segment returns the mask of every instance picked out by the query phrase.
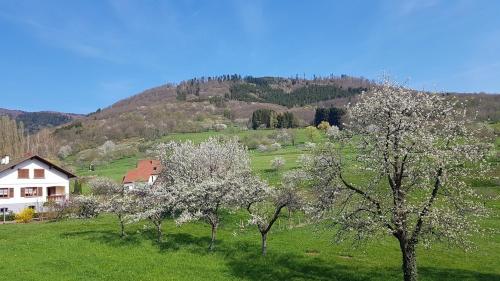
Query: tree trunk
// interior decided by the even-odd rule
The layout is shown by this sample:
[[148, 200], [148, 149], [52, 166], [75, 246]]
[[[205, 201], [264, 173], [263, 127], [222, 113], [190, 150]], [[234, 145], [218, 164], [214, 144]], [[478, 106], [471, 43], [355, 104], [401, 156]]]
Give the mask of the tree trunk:
[[261, 232], [262, 244], [262, 256], [266, 256], [267, 252], [267, 232]]
[[159, 223], [155, 223], [157, 230], [157, 242], [160, 243], [162, 242], [162, 234], [163, 236], [161, 226], [162, 225], [161, 222], [157, 222]]
[[120, 236], [123, 237], [125, 236], [124, 223], [121, 219], [120, 221], [120, 223], [121, 231]]
[[215, 248], [215, 243], [216, 239], [217, 229], [218, 225], [216, 224], [212, 224], [211, 227], [211, 242], [209, 248], [210, 252], [211, 251]]
[[400, 239], [400, 246], [402, 254], [403, 265], [402, 266], [404, 277], [404, 281], [417, 281], [418, 278], [415, 247], [414, 243], [409, 242], [404, 239]]

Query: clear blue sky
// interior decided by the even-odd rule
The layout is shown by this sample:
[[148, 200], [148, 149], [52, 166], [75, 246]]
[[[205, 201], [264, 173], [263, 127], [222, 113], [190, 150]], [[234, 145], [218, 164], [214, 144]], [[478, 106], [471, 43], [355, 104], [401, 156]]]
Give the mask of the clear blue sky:
[[79, 1], [17, 1], [0, 0], [0, 107], [33, 111], [46, 110], [87, 113], [148, 88], [168, 82], [176, 82], [198, 76], [230, 73], [285, 76], [306, 75], [348, 74], [376, 79], [386, 72], [399, 82], [409, 79], [409, 86], [432, 90], [500, 92], [500, 1], [447, 1], [441, 0], [353, 1], [172, 1], [83, 0]]

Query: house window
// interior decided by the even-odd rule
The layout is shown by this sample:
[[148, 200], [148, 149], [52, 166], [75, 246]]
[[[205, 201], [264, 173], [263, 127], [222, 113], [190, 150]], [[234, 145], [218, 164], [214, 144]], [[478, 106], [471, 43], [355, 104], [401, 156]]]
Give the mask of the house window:
[[35, 210], [35, 206], [33, 205], [28, 206], [29, 209]]
[[7, 188], [1, 188], [0, 191], [0, 198], [9, 198], [9, 189]]
[[0, 213], [8, 213], [8, 208], [0, 208]]
[[23, 188], [24, 190], [24, 197], [34, 197], [43, 195], [41, 193], [41, 188], [33, 187], [26, 187], [28, 188]]
[[43, 169], [34, 169], [34, 178], [37, 179], [44, 179], [45, 177], [45, 172], [44, 174], [45, 170]]
[[18, 178], [21, 179], [29, 179], [29, 169], [19, 169], [18, 172]]

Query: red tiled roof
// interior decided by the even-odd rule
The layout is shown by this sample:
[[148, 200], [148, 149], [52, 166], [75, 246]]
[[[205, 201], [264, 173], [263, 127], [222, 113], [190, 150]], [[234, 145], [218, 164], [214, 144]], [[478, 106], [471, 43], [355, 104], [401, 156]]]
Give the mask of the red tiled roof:
[[143, 182], [147, 182], [151, 175], [158, 175], [161, 171], [161, 164], [159, 160], [140, 160], [137, 164], [137, 168], [129, 171], [127, 173], [123, 179], [123, 183]]

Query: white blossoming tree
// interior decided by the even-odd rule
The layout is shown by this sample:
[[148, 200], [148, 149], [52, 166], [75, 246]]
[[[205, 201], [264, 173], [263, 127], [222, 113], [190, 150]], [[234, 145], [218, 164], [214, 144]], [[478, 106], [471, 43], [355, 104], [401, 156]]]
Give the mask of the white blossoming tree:
[[274, 224], [279, 218], [284, 208], [288, 208], [289, 211], [299, 209], [301, 206], [300, 202], [301, 202], [298, 191], [291, 180], [286, 180], [288, 177], [284, 177], [286, 178], [283, 185], [277, 188], [270, 188], [265, 182], [255, 182], [255, 184], [247, 187], [246, 191], [242, 197], [242, 201], [246, 206], [246, 208], [251, 217], [249, 223], [256, 226], [261, 235], [261, 252], [264, 257], [267, 253], [267, 240], [268, 234]]
[[277, 156], [270, 161], [271, 167], [273, 170], [277, 171], [281, 170], [284, 166], [286, 162], [286, 160], [281, 156]]
[[228, 208], [237, 207], [241, 204], [240, 200], [248, 185], [252, 185], [257, 180], [251, 173], [249, 156], [247, 150], [234, 139], [226, 140], [211, 138], [199, 144], [195, 144], [189, 141], [182, 143], [172, 143], [160, 146], [158, 151], [164, 168], [159, 178], [159, 184], [164, 185], [169, 194], [174, 198], [176, 209], [182, 213], [177, 219], [178, 224], [193, 220], [201, 219], [207, 222], [211, 227], [211, 241], [209, 249], [213, 249], [215, 245], [217, 230], [220, 224], [222, 208]]
[[132, 199], [135, 210], [136, 211], [127, 216], [130, 222], [134, 222], [145, 219], [150, 221], [155, 227], [157, 237], [156, 239], [159, 244], [163, 241], [163, 234], [162, 227], [164, 219], [176, 217], [176, 205], [177, 198], [175, 193], [173, 193], [169, 186], [160, 180], [157, 180], [153, 186], [146, 184], [136, 184], [133, 189], [129, 191], [129, 195]]
[[133, 212], [134, 206], [131, 196], [129, 196], [128, 192], [124, 186], [109, 179], [103, 178], [97, 178], [91, 181], [90, 185], [93, 194], [99, 198], [100, 205], [100, 210], [106, 212], [112, 213], [116, 215], [119, 221], [120, 225], [120, 236], [122, 237], [126, 236], [125, 230], [126, 216]]
[[[311, 156], [306, 158], [305, 171], [317, 197], [316, 207], [318, 218], [332, 218], [339, 226], [338, 237], [342, 238], [351, 233], [355, 233], [355, 238], [362, 239], [375, 235], [389, 234], [398, 240], [402, 254], [402, 266], [405, 281], [417, 281], [416, 246], [422, 243], [426, 246], [434, 240], [451, 242], [464, 247], [473, 234], [481, 231], [476, 221], [477, 217], [487, 214], [480, 199], [463, 179], [480, 176], [487, 147], [477, 139], [464, 113], [457, 110], [457, 104], [449, 98], [436, 94], [416, 92], [403, 87], [387, 83], [371, 92], [363, 94], [358, 103], [349, 109], [350, 124], [340, 138], [340, 144], [329, 143], [314, 150]], [[355, 151], [356, 158], [346, 157], [346, 150]]]

